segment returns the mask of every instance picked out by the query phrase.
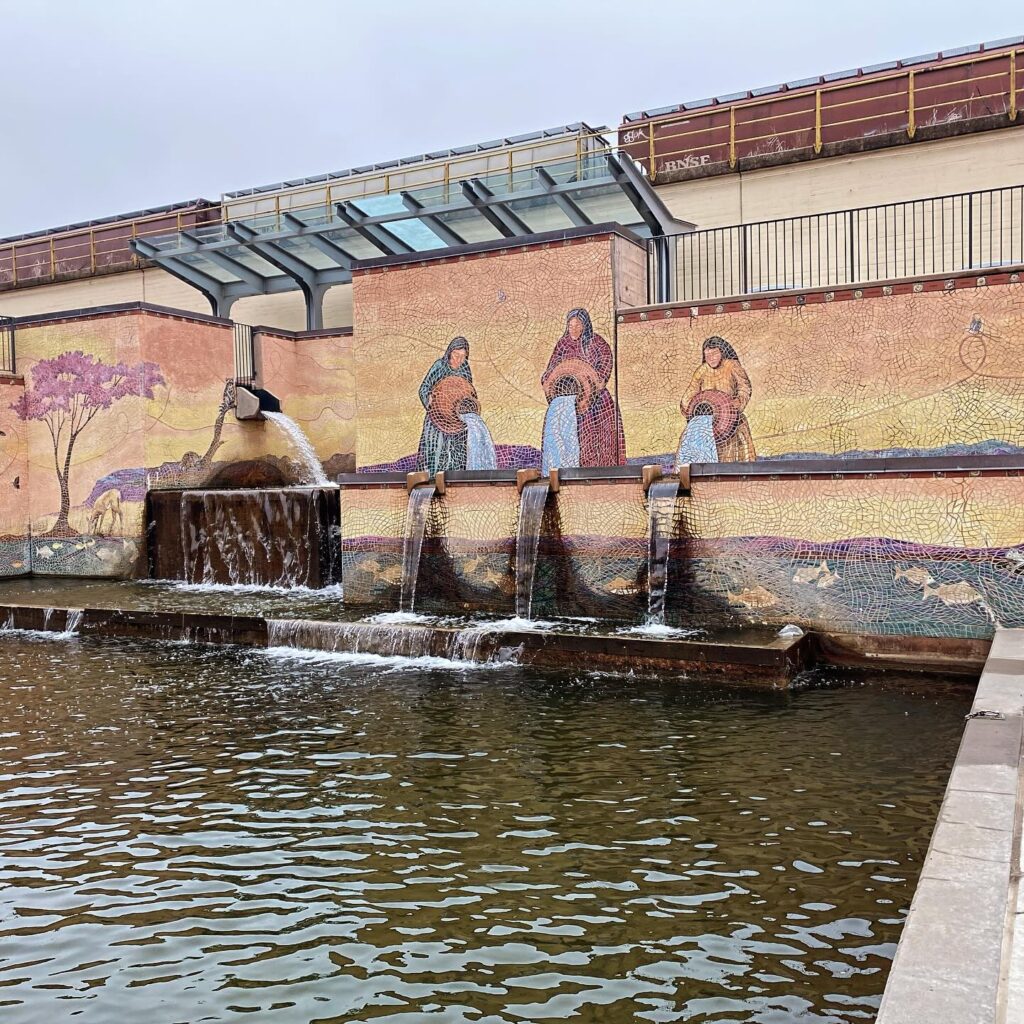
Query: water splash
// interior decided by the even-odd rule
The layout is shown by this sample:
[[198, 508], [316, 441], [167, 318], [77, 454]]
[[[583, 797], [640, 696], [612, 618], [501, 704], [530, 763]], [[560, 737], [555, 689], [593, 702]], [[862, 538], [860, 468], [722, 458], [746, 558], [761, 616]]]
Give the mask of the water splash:
[[412, 489], [409, 494], [406, 521], [406, 531], [403, 547], [403, 569], [400, 596], [399, 611], [414, 611], [415, 594], [427, 517], [436, 489], [433, 484], [423, 484]]
[[527, 620], [531, 618], [532, 601], [540, 534], [544, 511], [549, 492], [549, 482], [537, 481], [525, 485], [521, 493], [516, 545], [516, 616]]
[[264, 417], [272, 423], [286, 436], [300, 456], [300, 460], [307, 473], [308, 479], [303, 482], [319, 485], [329, 485], [330, 481], [323, 471], [322, 465], [310, 440], [303, 430], [293, 419], [281, 412], [263, 412]]
[[64, 629], [60, 630], [50, 629], [50, 621], [57, 609], [48, 607], [44, 609], [43, 620], [43, 625], [42, 629], [22, 628], [15, 625], [14, 611], [9, 612], [7, 618], [0, 626], [0, 634], [12, 634], [24, 638], [65, 641], [77, 638], [79, 629], [84, 613], [83, 609], [67, 608]]
[[491, 435], [486, 425], [479, 415], [472, 413], [464, 413], [459, 416], [467, 428], [467, 470], [491, 470], [497, 468], [497, 459], [495, 446]]
[[651, 483], [648, 493], [649, 519], [648, 612], [648, 625], [664, 625], [670, 543], [674, 531], [676, 502], [680, 481], [676, 478], [668, 478]]

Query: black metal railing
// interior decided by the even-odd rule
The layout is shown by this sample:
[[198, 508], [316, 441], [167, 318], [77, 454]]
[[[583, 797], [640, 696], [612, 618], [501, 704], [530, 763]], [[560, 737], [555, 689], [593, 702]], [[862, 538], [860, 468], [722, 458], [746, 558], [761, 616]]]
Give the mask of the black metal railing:
[[696, 302], [773, 291], [830, 287], [996, 268], [1024, 263], [1024, 185], [694, 231], [670, 237], [666, 255], [674, 267], [667, 277], [677, 286], [672, 300]]
[[248, 324], [234, 323], [234, 354], [235, 384], [243, 386], [252, 387], [255, 377], [255, 365], [252, 327]]
[[11, 375], [16, 374], [15, 331], [15, 323], [13, 318], [0, 316], [0, 373]]

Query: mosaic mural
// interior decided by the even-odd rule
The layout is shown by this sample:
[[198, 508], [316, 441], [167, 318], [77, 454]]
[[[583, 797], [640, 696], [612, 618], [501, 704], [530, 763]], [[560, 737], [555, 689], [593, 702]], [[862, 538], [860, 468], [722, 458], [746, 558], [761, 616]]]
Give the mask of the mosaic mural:
[[[354, 284], [358, 466], [363, 472], [540, 467], [545, 456], [561, 465], [593, 466], [617, 464], [625, 458], [625, 443], [616, 398], [613, 306], [615, 293], [637, 291], [636, 263], [644, 251], [618, 237], [599, 236], [523, 248], [358, 272]], [[621, 281], [613, 272], [622, 263]]]
[[[142, 571], [145, 495], [150, 489], [295, 483], [301, 481], [304, 464], [286, 435], [266, 422], [239, 424], [231, 413], [234, 399], [233, 335], [229, 326], [173, 316], [130, 311], [18, 326], [16, 337], [19, 369], [25, 386], [1, 388], [0, 441], [18, 438], [20, 456], [7, 455], [0, 486], [12, 488], [20, 501], [3, 502], [0, 530], [0, 574], [18, 573], [123, 576]], [[326, 395], [319, 415], [346, 402], [351, 411], [352, 380], [334, 373], [314, 343], [299, 356], [292, 341], [286, 355], [270, 354], [267, 361], [277, 372], [285, 410], [289, 407], [286, 388], [307, 389], [316, 378]], [[351, 468], [351, 452], [334, 450], [336, 465]], [[351, 444], [343, 431], [334, 431], [339, 449]]]
[[351, 332], [333, 332], [315, 336], [298, 336], [262, 330], [253, 333], [261, 382], [282, 400], [284, 410], [299, 426], [311, 443], [328, 477], [355, 470], [355, 380]]
[[16, 379], [0, 377], [0, 577], [27, 574], [29, 570], [28, 531], [27, 427], [14, 411], [22, 398], [25, 387]]
[[[960, 637], [989, 636], [994, 626], [1024, 626], [1024, 524], [1018, 510], [1024, 500], [1024, 476], [961, 474], [902, 477], [804, 477], [734, 480], [697, 478], [691, 496], [678, 498], [669, 572], [667, 621], [697, 630], [748, 623], [795, 624], [841, 632]], [[533, 605], [535, 616], [597, 616], [631, 622], [643, 621], [647, 605], [648, 511], [639, 481], [566, 484], [549, 499]], [[514, 608], [514, 555], [518, 500], [514, 485], [455, 485], [433, 500], [418, 587], [417, 609], [444, 613], [468, 608], [508, 613]], [[407, 495], [399, 488], [352, 488], [345, 491], [342, 516], [345, 601], [397, 607]]]
[[1024, 297], [1024, 284], [978, 287], [972, 287], [926, 291], [830, 301], [691, 317], [686, 309], [669, 318], [654, 313], [645, 322], [628, 316], [618, 326], [619, 392], [630, 462], [672, 462], [683, 444], [691, 462], [709, 461], [694, 421], [711, 416], [717, 460], [1024, 453]]

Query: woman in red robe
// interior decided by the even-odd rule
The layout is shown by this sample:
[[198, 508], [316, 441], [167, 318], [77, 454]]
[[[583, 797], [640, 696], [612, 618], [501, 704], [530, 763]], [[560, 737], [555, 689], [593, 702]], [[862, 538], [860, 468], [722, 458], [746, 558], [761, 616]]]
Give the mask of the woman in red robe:
[[577, 422], [581, 467], [597, 467], [625, 464], [625, 443], [621, 419], [616, 404], [607, 387], [613, 368], [613, 356], [611, 348], [603, 338], [594, 332], [589, 314], [585, 309], [575, 308], [567, 314], [565, 332], [557, 342], [541, 381], [548, 403], [560, 395], [577, 394]]

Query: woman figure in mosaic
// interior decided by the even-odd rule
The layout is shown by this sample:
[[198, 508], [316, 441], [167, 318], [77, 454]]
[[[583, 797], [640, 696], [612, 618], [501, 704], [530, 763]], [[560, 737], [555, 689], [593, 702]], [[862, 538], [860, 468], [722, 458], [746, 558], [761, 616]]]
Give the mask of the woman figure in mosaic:
[[711, 415], [714, 440], [720, 462], [738, 462], [755, 461], [756, 455], [750, 427], [744, 412], [752, 393], [751, 382], [732, 346], [721, 337], [711, 336], [703, 343], [701, 364], [694, 374], [680, 404], [681, 411], [688, 422], [699, 416]]
[[448, 345], [444, 355], [431, 365], [419, 389], [419, 398], [426, 412], [419, 444], [417, 462], [418, 468], [431, 473], [467, 469], [469, 430], [467, 417], [479, 415], [480, 408], [469, 361], [469, 342], [462, 336], [453, 339]]
[[[544, 469], [566, 466], [595, 467], [619, 465], [625, 463], [625, 442], [619, 410], [607, 387], [613, 368], [612, 349], [603, 338], [594, 332], [590, 316], [584, 308], [575, 308], [567, 314], [565, 331], [556, 344], [541, 382], [549, 406], [544, 435]], [[558, 419], [570, 418], [575, 413], [575, 435], [568, 443], [558, 442]], [[576, 403], [556, 402], [571, 396]]]

